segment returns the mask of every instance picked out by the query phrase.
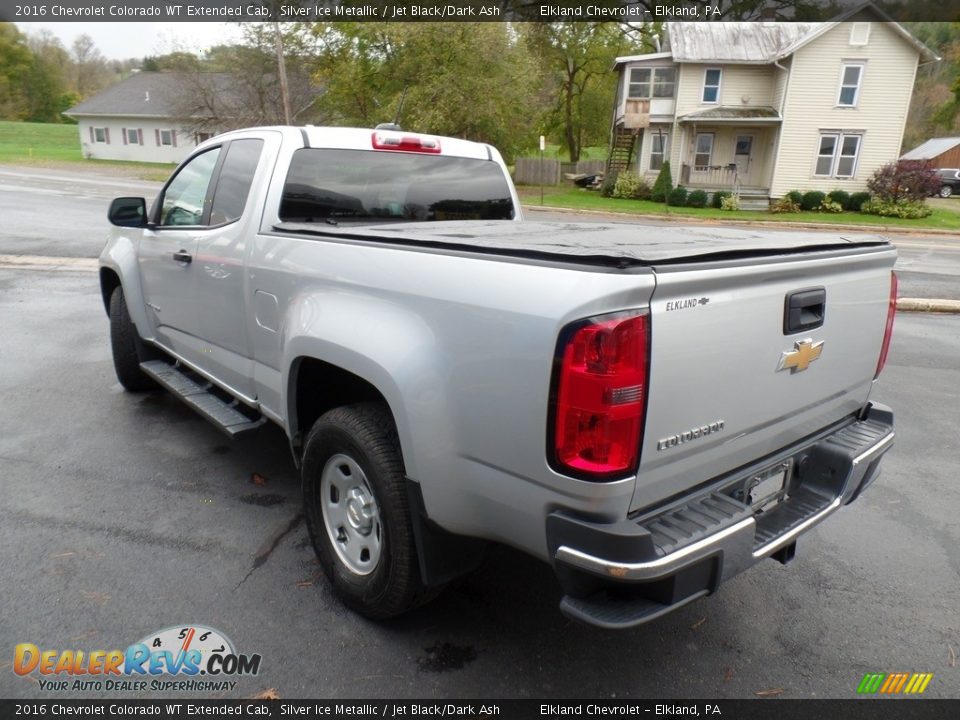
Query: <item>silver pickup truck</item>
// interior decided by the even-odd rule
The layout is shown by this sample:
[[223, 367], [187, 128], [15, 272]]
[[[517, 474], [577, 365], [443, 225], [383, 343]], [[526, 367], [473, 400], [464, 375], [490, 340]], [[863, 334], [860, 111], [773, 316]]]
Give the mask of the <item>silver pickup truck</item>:
[[798, 536], [853, 500], [873, 481], [894, 437], [892, 411], [868, 399], [887, 354], [896, 306], [895, 250], [883, 238], [725, 229], [522, 222], [517, 194], [498, 152], [487, 145], [397, 131], [307, 127], [255, 129], [226, 134], [205, 142], [178, 167], [149, 210], [143, 198], [120, 198], [110, 207], [111, 234], [99, 261], [117, 377], [128, 391], [164, 387], [233, 437], [254, 430], [269, 419], [285, 430], [302, 477], [306, 521], [317, 554], [336, 592], [347, 605], [372, 618], [395, 616], [425, 601], [449, 580], [475, 567], [489, 542], [505, 543], [550, 563], [563, 589], [562, 612], [587, 623], [616, 629], [640, 624], [717, 590], [719, 583], [766, 557], [792, 559]]

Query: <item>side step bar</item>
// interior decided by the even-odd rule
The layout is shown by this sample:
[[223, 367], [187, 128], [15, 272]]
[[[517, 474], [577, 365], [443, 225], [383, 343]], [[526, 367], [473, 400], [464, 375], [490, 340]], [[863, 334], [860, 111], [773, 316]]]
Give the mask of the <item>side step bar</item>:
[[229, 399], [223, 391], [201, 377], [178, 365], [172, 365], [162, 360], [152, 360], [140, 364], [141, 370], [180, 400], [204, 417], [229, 437], [234, 438], [243, 433], [257, 429], [266, 422], [266, 418], [234, 399]]

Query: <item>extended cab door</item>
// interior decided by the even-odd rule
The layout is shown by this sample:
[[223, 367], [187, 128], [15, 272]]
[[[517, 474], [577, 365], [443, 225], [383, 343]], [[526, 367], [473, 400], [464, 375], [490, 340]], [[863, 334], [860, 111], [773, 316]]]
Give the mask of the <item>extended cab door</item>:
[[194, 278], [198, 270], [194, 261], [201, 234], [205, 232], [209, 220], [214, 176], [219, 166], [222, 148], [215, 147], [193, 157], [179, 169], [163, 189], [152, 212], [151, 224], [143, 233], [138, 252], [138, 261], [147, 313], [158, 342], [172, 352], [193, 364], [198, 363], [206, 347], [200, 336], [200, 312], [196, 303]]

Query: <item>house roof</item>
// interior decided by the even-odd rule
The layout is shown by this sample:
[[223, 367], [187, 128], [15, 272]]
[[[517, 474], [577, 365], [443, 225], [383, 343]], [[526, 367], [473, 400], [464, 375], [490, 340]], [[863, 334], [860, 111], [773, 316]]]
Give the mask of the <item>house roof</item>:
[[748, 121], [779, 122], [781, 117], [778, 111], [772, 107], [766, 106], [756, 106], [752, 107], [740, 106], [720, 106], [685, 114], [677, 119], [681, 122], [734, 121]]
[[820, 23], [784, 22], [667, 22], [668, 41], [675, 61], [695, 63], [710, 62], [739, 63], [769, 63], [783, 56], [788, 48], [795, 46], [804, 38], [812, 33]]
[[926, 160], [934, 158], [960, 144], [960, 137], [947, 137], [943, 138], [935, 138], [928, 140], [917, 147], [901, 156], [901, 160]]
[[615, 66], [628, 62], [670, 57], [677, 63], [771, 64], [787, 57], [841, 23], [862, 12], [872, 13], [917, 50], [923, 63], [940, 60], [936, 54], [871, 2], [865, 2], [849, 9], [829, 22], [666, 22], [667, 52], [618, 57], [615, 62]]
[[[184, 115], [182, 96], [186, 88], [190, 87], [186, 73], [140, 71], [81, 102], [63, 113], [70, 116], [97, 115], [159, 117], [176, 117]], [[215, 92], [228, 96], [232, 95], [230, 74], [225, 73], [205, 73], [203, 77], [206, 85], [212, 86]]]

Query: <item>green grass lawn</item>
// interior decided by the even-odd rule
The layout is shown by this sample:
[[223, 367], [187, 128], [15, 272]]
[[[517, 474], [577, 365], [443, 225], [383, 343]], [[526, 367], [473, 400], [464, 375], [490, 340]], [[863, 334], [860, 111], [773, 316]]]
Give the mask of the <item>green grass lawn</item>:
[[32, 163], [45, 160], [79, 162], [83, 160], [81, 153], [77, 125], [67, 125], [0, 121], [0, 162], [9, 163]]
[[172, 168], [171, 164], [101, 160], [90, 160], [82, 157], [77, 125], [0, 121], [0, 164], [23, 165], [54, 165], [64, 163], [106, 171], [118, 171], [127, 176], [156, 181], [162, 181], [169, 177]]
[[[836, 214], [812, 212], [788, 213], [773, 213], [753, 211], [726, 211], [710, 208], [671, 207], [665, 210], [664, 204], [647, 201], [604, 198], [597, 191], [563, 188], [546, 188], [542, 205], [552, 207], [643, 215], [655, 215], [706, 220], [790, 222], [795, 223], [818, 223], [844, 225], [866, 225], [881, 226], [894, 230], [910, 230], [937, 229], [960, 230], [960, 213], [941, 207], [934, 206], [932, 216], [920, 219], [909, 219], [889, 218], [850, 212]], [[538, 187], [522, 187], [521, 199], [532, 204], [540, 204], [540, 191]]]

